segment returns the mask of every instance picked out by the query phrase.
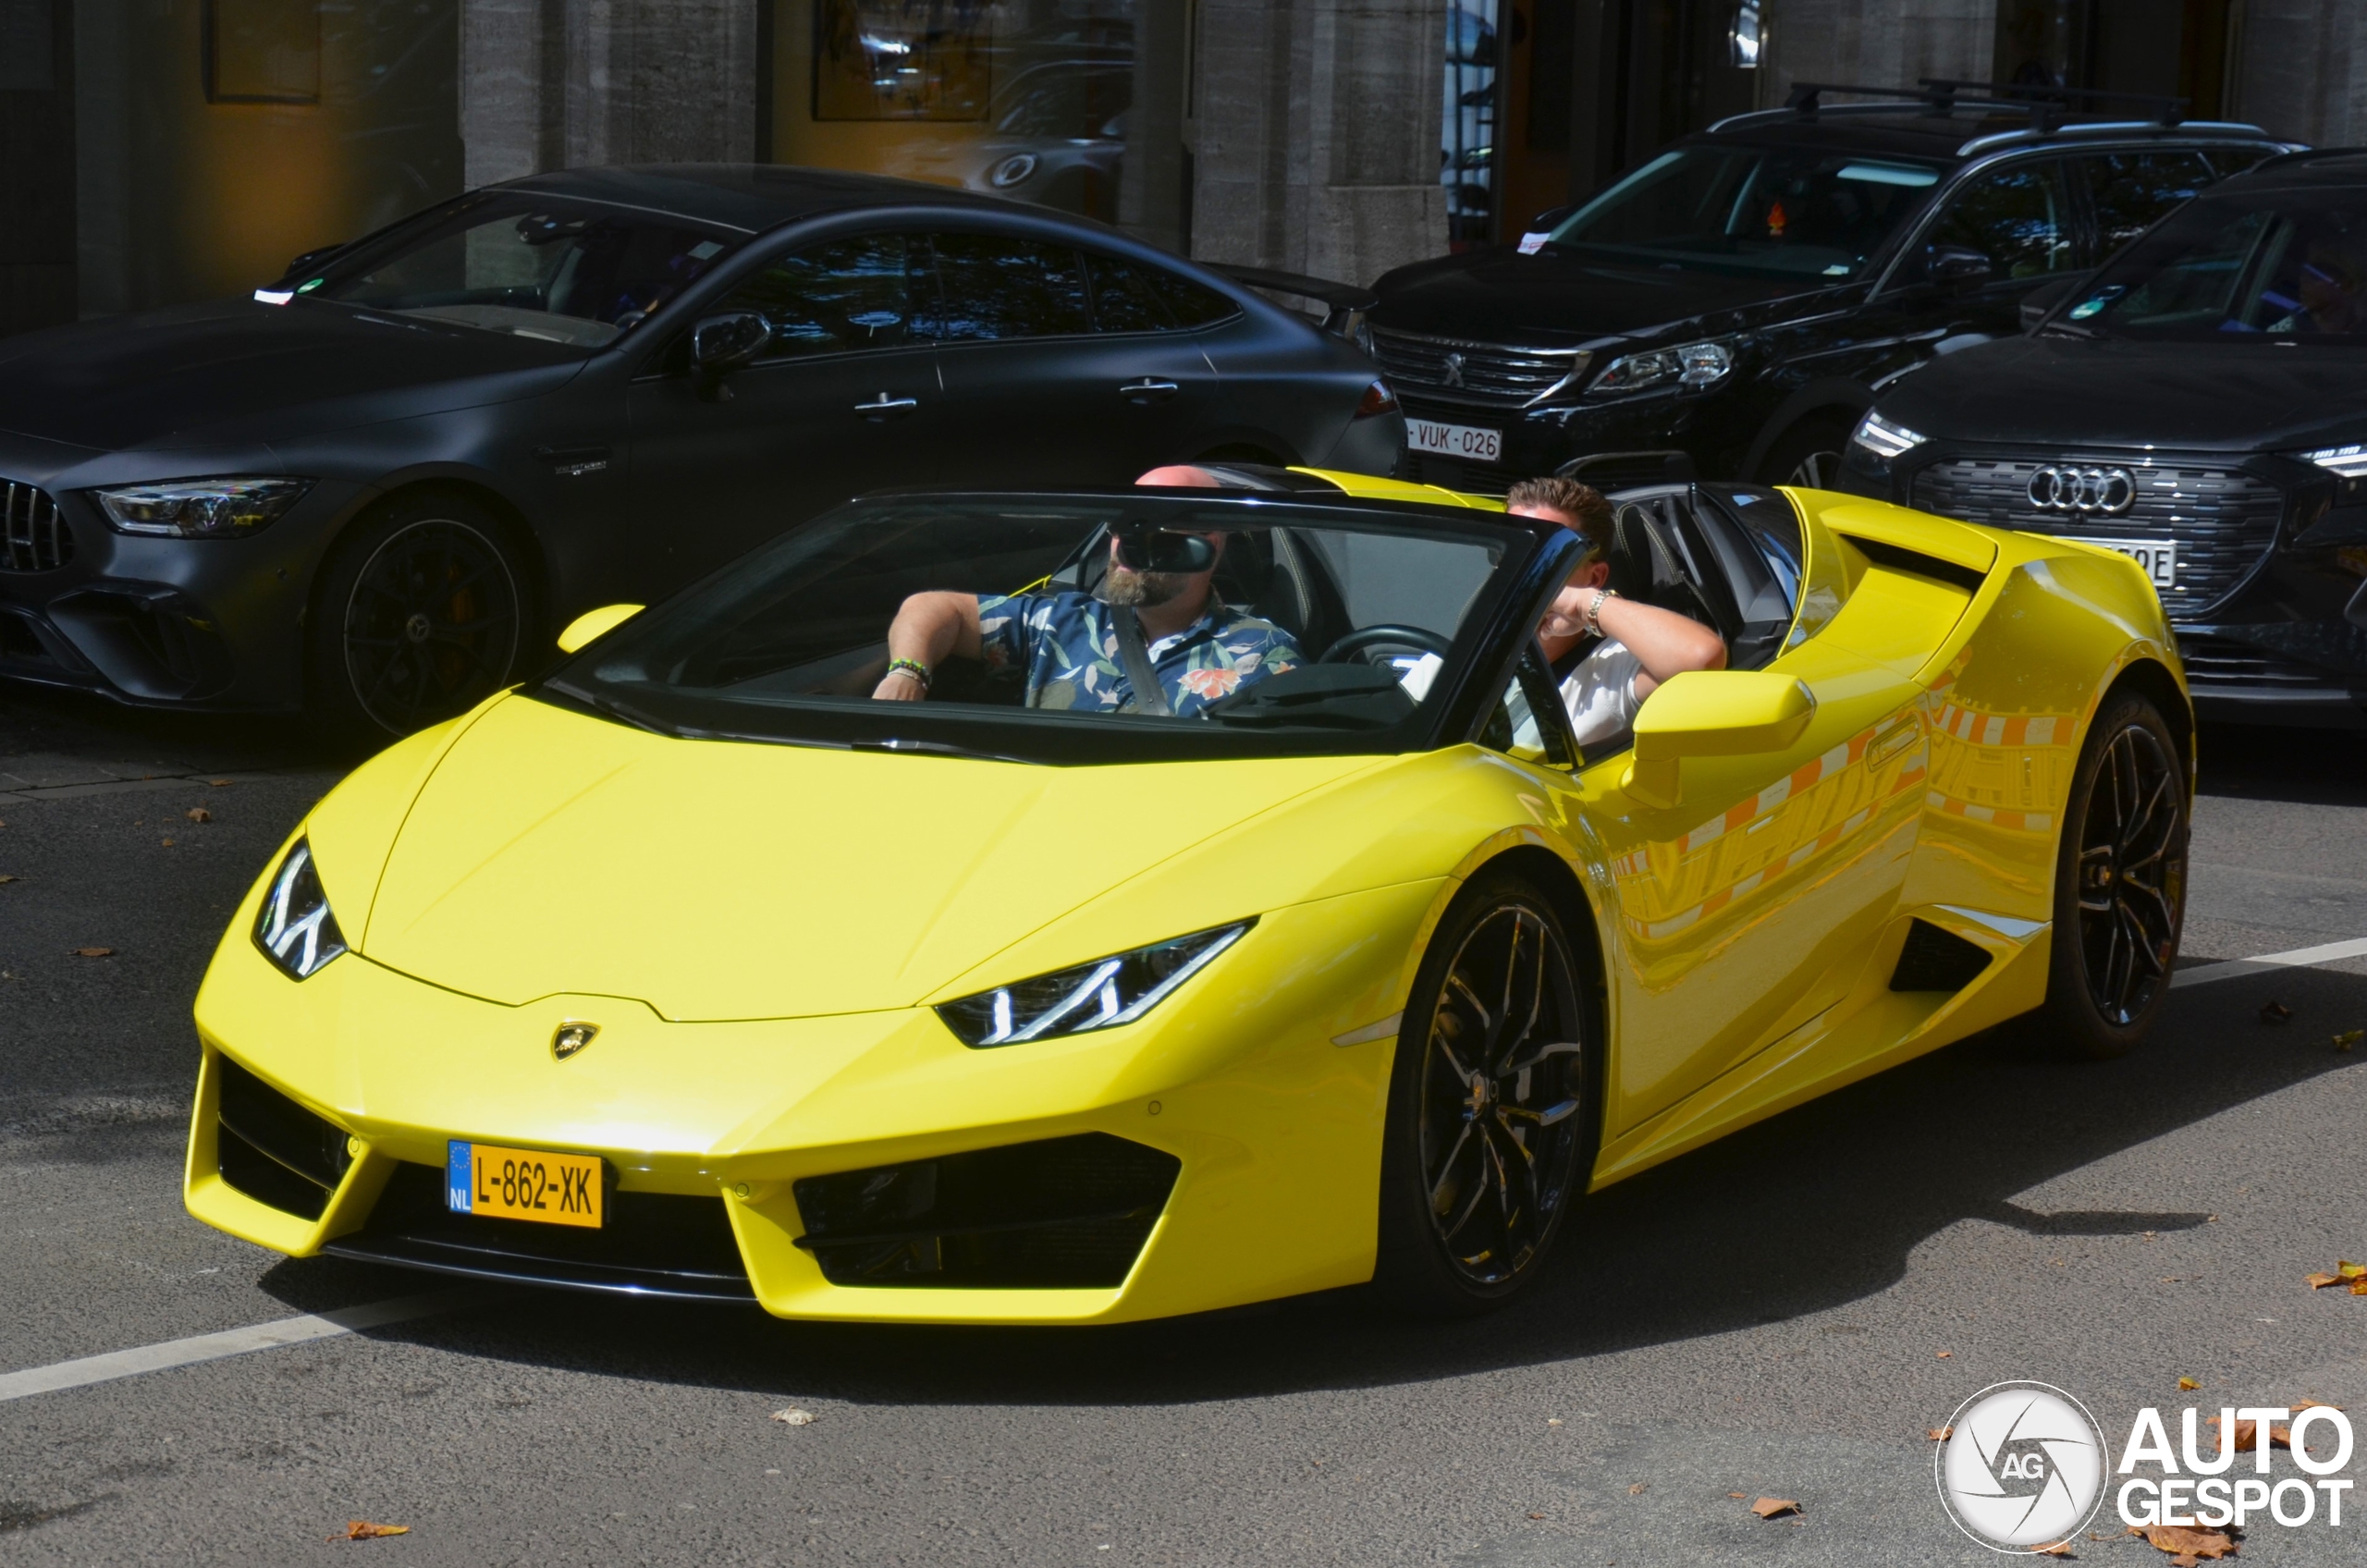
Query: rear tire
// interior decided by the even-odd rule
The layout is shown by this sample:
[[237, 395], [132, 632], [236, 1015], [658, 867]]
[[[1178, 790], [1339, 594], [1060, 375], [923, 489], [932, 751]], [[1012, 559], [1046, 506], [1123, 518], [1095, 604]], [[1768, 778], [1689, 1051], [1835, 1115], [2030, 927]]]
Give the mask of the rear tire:
[[2123, 1055], [2144, 1039], [2165, 1003], [2182, 927], [2189, 827], [2188, 783], [2183, 756], [2156, 706], [2143, 696], [2128, 693], [2107, 699], [2082, 748], [2067, 806], [2056, 869], [2049, 987], [2042, 1015], [2047, 1034], [2064, 1055], [2096, 1060]]
[[427, 493], [400, 497], [361, 521], [339, 541], [323, 570], [310, 641], [312, 709], [315, 722], [341, 736], [383, 741], [459, 715], [511, 680], [534, 622], [531, 581], [507, 522], [482, 503], [463, 495]]
[[1595, 1018], [1552, 902], [1526, 880], [1505, 872], [1482, 872], [1455, 898], [1426, 952], [1402, 1022], [1391, 1084], [1382, 1165], [1376, 1288], [1392, 1305], [1426, 1317], [1464, 1317], [1501, 1305], [1535, 1277], [1566, 1212], [1590, 1180], [1601, 1122]]

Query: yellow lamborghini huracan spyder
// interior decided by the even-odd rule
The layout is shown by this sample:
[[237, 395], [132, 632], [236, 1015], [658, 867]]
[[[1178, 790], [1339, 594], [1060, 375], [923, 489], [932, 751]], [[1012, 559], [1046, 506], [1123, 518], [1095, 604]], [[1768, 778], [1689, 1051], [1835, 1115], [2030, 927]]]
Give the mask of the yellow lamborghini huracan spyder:
[[[2070, 1050], [2124, 1050], [2160, 1011], [2180, 931], [2192, 719], [2165, 615], [2138, 566], [2095, 546], [1960, 524], [1830, 493], [1674, 483], [1620, 492], [1613, 585], [1716, 628], [1731, 667], [1670, 680], [1621, 736], [1581, 755], [1534, 636], [1542, 607], [1587, 553], [1579, 534], [1441, 490], [1298, 471], [1262, 471], [1240, 491], [884, 496], [852, 504], [656, 607], [598, 610], [570, 628], [553, 674], [386, 750], [320, 802], [240, 905], [196, 1000], [202, 1051], [185, 1191], [195, 1216], [270, 1248], [578, 1288], [756, 1304], [787, 1317], [978, 1322], [1115, 1322], [1369, 1281], [1429, 1311], [1482, 1305], [1525, 1284], [1579, 1195], [1789, 1107], [2031, 1009]], [[1024, 607], [1110, 602], [1112, 560], [1203, 570], [1258, 637], [1184, 677], [1187, 700], [1103, 710], [1082, 699], [1141, 666], [1141, 642], [998, 659]], [[889, 626], [914, 603], [978, 596], [991, 638], [909, 677], [926, 700], [890, 702]]]

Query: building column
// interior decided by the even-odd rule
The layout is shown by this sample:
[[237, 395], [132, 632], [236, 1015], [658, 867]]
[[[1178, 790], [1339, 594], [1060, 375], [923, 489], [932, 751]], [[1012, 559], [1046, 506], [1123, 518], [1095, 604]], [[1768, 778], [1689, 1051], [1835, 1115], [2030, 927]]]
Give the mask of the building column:
[[2276, 136], [2318, 146], [2356, 145], [2367, 137], [2367, 16], [2357, 4], [2334, 4], [2324, 0], [2246, 0], [2242, 16], [2236, 97], [2229, 117], [2256, 123]]
[[1770, 0], [1765, 8], [1768, 48], [1760, 73], [1760, 106], [1781, 106], [1793, 82], [1805, 80], [1911, 89], [1923, 78], [1982, 81], [1991, 80], [1995, 54], [1996, 0], [1896, 0], [1870, 4], [1866, 0]]
[[469, 187], [573, 166], [674, 162], [747, 162], [755, 160], [759, 0], [460, 0], [460, 127]]
[[1196, 258], [1278, 268], [1362, 284], [1396, 266], [1443, 252], [1447, 230], [1446, 195], [1440, 178], [1445, 17], [1439, 0], [1203, 0], [1196, 9], [1196, 92], [1188, 141], [1195, 155], [1191, 248]]

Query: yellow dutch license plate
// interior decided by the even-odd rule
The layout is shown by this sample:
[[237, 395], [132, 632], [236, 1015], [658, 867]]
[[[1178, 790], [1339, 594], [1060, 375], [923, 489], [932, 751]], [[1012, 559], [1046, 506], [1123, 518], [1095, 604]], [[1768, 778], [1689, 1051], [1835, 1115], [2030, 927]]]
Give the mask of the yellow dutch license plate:
[[590, 1228], [600, 1228], [604, 1220], [603, 1162], [595, 1157], [540, 1151], [452, 1140], [448, 1144], [448, 1207], [454, 1212]]

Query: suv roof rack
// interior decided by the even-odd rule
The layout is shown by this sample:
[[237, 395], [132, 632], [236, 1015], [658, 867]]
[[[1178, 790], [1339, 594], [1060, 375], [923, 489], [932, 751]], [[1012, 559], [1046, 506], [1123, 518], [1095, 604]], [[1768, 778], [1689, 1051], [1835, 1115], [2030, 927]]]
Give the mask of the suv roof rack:
[[1925, 114], [1944, 117], [1959, 106], [2026, 114], [2042, 133], [2057, 129], [2067, 116], [2091, 105], [2131, 104], [2149, 114], [2149, 123], [2173, 127], [2183, 121], [2190, 99], [2038, 84], [1987, 82], [1926, 78], [1912, 89], [1812, 82], [1794, 83], [1783, 109], [1797, 116], [1814, 116], [1822, 110], [1822, 93], [1846, 93], [1891, 100], [1889, 105], [1840, 105], [1857, 111], [1914, 104], [1921, 105]]

